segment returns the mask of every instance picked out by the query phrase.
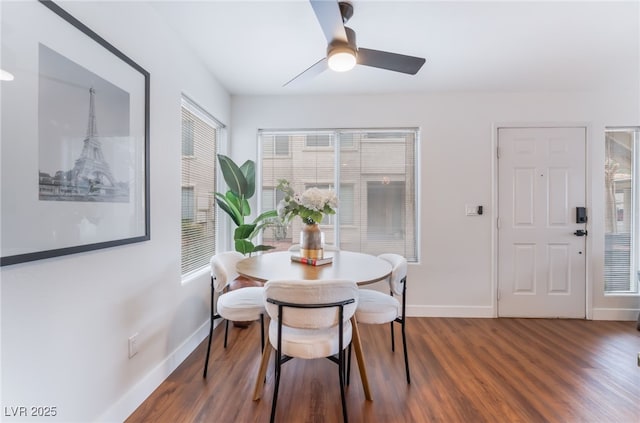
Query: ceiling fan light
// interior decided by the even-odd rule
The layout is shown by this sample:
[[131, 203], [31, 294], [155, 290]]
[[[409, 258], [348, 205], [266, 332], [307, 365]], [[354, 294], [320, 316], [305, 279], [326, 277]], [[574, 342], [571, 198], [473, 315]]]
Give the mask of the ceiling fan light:
[[353, 51], [346, 49], [342, 50], [335, 50], [329, 55], [328, 60], [328, 67], [333, 70], [339, 72], [345, 72], [350, 70], [354, 67], [356, 63], [356, 59], [355, 54]]

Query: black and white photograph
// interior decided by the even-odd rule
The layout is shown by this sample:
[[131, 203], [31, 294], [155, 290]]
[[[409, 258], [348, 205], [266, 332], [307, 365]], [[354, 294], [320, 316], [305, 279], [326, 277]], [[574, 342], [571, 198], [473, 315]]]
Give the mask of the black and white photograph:
[[[39, 50], [38, 132], [39, 144], [39, 199], [55, 201], [86, 201], [129, 202], [129, 169], [132, 163], [130, 143], [129, 114], [129, 97], [128, 93], [54, 51], [41, 43]], [[61, 99], [64, 99], [64, 107], [60, 107]]]

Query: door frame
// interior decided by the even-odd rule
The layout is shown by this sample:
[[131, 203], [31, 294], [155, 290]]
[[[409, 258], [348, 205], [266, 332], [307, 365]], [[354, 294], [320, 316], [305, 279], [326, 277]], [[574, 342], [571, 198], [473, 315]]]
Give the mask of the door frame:
[[[498, 277], [498, 182], [498, 137], [499, 129], [519, 129], [562, 128], [584, 128], [585, 132], [585, 203], [588, 218], [586, 226], [587, 231], [593, 234], [592, 197], [592, 177], [591, 160], [592, 128], [588, 122], [493, 122], [492, 127], [491, 156], [492, 182], [491, 243], [492, 261], [491, 265], [492, 295], [492, 303], [493, 317], [498, 318], [498, 296], [499, 292]], [[591, 266], [592, 237], [587, 236], [585, 247], [585, 320], [593, 320], [593, 297], [592, 293], [593, 285]]]

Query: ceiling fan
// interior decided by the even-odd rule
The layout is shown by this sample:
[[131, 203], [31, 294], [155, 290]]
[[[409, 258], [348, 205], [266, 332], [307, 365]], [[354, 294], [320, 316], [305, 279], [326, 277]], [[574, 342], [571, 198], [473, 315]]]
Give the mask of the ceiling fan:
[[327, 51], [327, 56], [316, 63], [284, 84], [283, 86], [309, 79], [328, 69], [343, 72], [351, 69], [357, 64], [414, 75], [418, 72], [425, 62], [424, 58], [417, 57], [388, 52], [357, 47], [355, 32], [350, 28], [345, 26], [346, 22], [353, 16], [353, 6], [351, 2], [347, 1], [310, 0], [312, 8], [328, 42]]

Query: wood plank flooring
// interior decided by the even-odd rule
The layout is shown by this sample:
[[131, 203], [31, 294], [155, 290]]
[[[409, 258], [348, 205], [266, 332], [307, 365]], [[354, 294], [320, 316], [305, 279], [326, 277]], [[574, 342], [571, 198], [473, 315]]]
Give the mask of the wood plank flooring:
[[[545, 319], [408, 318], [407, 327], [412, 384], [406, 384], [399, 329], [396, 333], [396, 353], [391, 352], [388, 325], [359, 325], [374, 400], [366, 402], [356, 365], [352, 366], [351, 383], [346, 392], [350, 422], [382, 423], [409, 422], [555, 422], [640, 423], [640, 368], [637, 363], [640, 350], [640, 332], [636, 330], [636, 322], [623, 322]], [[271, 361], [261, 401], [252, 401], [254, 379], [260, 363], [259, 325], [254, 323], [248, 328], [231, 330], [227, 349], [223, 348], [223, 324], [214, 333], [208, 378], [202, 378], [206, 339], [130, 417], [126, 422], [220, 422], [225, 423], [268, 422], [274, 381]], [[276, 418], [278, 422], [342, 422], [337, 366], [328, 360], [292, 360], [283, 366]]]

